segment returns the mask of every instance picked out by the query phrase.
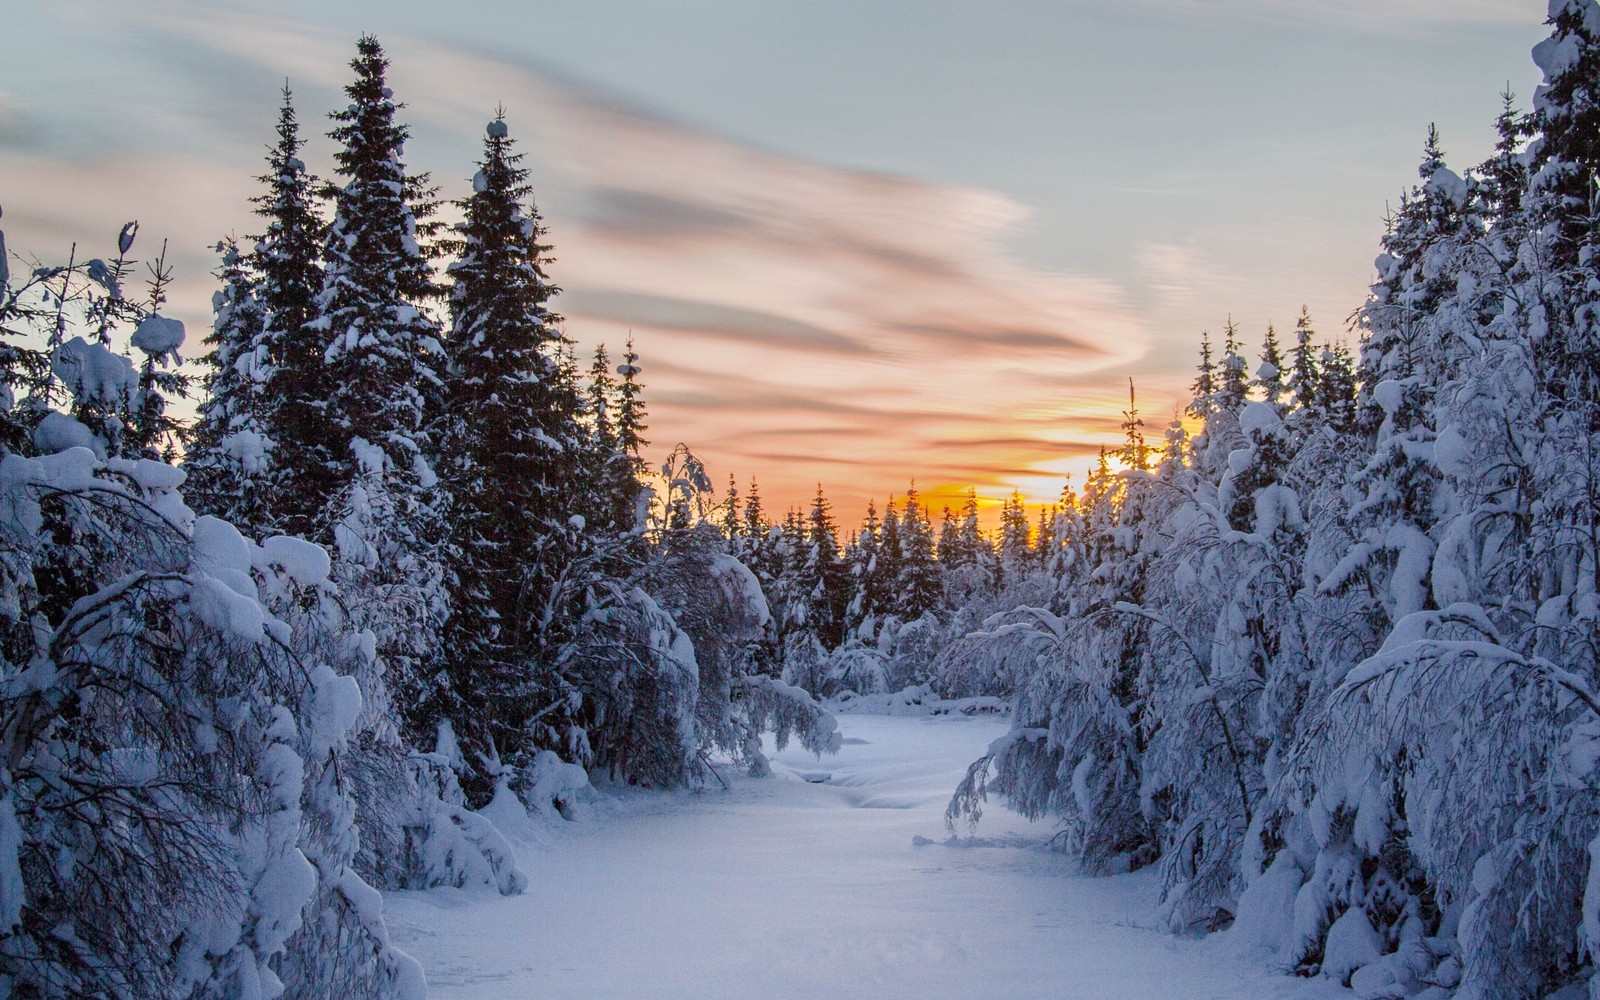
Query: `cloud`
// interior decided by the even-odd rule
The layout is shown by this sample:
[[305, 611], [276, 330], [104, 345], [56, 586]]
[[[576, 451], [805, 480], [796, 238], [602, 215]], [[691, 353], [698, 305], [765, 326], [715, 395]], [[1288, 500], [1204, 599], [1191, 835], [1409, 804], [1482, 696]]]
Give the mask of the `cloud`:
[[1158, 8], [1165, 13], [1196, 18], [1243, 17], [1277, 22], [1329, 24], [1359, 30], [1391, 30], [1398, 26], [1470, 24], [1509, 24], [1524, 25], [1542, 20], [1545, 9], [1544, 0], [1342, 0], [1338, 3], [1285, 3], [1281, 0], [1134, 0], [1144, 5]]
[[[652, 436], [659, 449], [683, 439], [720, 475], [757, 476], [775, 507], [808, 497], [821, 473], [844, 513], [870, 495], [900, 492], [914, 475], [992, 486], [1000, 476], [1059, 463], [1065, 450], [1083, 464], [1118, 408], [1114, 391], [1065, 392], [1065, 386], [1111, 381], [1139, 358], [1150, 341], [1133, 304], [1118, 286], [1097, 276], [1044, 270], [1019, 261], [1008, 245], [1030, 218], [1029, 208], [996, 192], [810, 162], [687, 126], [651, 109], [528, 64], [419, 40], [385, 36], [393, 86], [414, 134], [406, 157], [411, 168], [432, 168], [446, 198], [463, 195], [486, 122], [501, 103], [526, 160], [556, 254], [551, 277], [567, 291], [555, 304], [582, 345], [606, 341], [614, 354], [631, 333], [643, 358]], [[265, 80], [292, 76], [308, 135], [317, 129], [320, 108], [305, 101], [306, 93], [332, 100], [348, 74], [351, 40], [268, 14], [164, 11], [140, 21], [169, 45], [199, 52], [175, 66], [230, 61]], [[190, 193], [194, 220], [175, 225], [186, 245], [204, 246], [226, 229], [249, 226], [248, 203], [276, 104], [275, 83], [256, 108], [259, 138], [224, 157], [181, 139], [197, 123], [178, 119], [163, 147], [174, 177], [195, 180], [209, 167], [232, 171], [226, 182], [199, 183]], [[311, 149], [314, 170], [330, 172], [324, 143]], [[237, 105], [206, 112], [238, 119]]]
[[598, 232], [607, 232], [635, 240], [654, 238], [671, 243], [745, 236], [751, 220], [739, 214], [646, 191], [602, 188], [590, 193], [589, 204], [579, 215], [585, 225]]
[[23, 145], [28, 139], [31, 131], [17, 102], [10, 94], [0, 90], [0, 147]]
[[775, 348], [868, 356], [875, 353], [869, 343], [812, 324], [779, 315], [707, 301], [699, 301], [620, 290], [601, 289], [594, 291], [576, 290], [561, 298], [563, 311], [636, 329], [678, 332], [711, 339], [756, 342]]

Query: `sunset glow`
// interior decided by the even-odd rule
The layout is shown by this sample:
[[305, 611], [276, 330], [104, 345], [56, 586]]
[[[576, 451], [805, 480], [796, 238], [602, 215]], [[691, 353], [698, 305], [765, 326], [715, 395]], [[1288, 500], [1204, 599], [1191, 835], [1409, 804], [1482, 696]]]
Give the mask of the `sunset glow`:
[[[758, 480], [769, 508], [808, 504], [819, 480], [846, 524], [920, 478], [935, 510], [972, 487], [992, 502], [1018, 489], [1031, 504], [1053, 502], [1069, 472], [1079, 483], [1101, 445], [1116, 446], [1127, 377], [1135, 378], [1151, 443], [1185, 401], [1198, 334], [1235, 315], [1251, 353], [1269, 319], [1284, 330], [1307, 302], [1323, 331], [1335, 333], [1362, 298], [1381, 222], [1376, 211], [1399, 168], [1365, 166], [1331, 187], [1326, 157], [1314, 168], [1322, 194], [1298, 206], [1325, 218], [1278, 216], [1261, 175], [1283, 173], [1244, 152], [1217, 160], [1176, 138], [1142, 140], [1140, 175], [1097, 188], [1089, 181], [1129, 138], [1079, 136], [1067, 147], [1049, 130], [1066, 124], [1003, 76], [985, 91], [992, 108], [919, 108], [905, 81], [886, 81], [891, 116], [937, 115], [950, 162], [991, 111], [1038, 118], [1037, 154], [1057, 166], [1002, 169], [1014, 155], [995, 149], [968, 181], [924, 146], [873, 155], [898, 169], [841, 166], [836, 145], [798, 121], [789, 148], [740, 135], [742, 118], [730, 108], [726, 124], [645, 88], [623, 68], [469, 44], [418, 14], [385, 34], [412, 135], [410, 165], [431, 171], [443, 198], [460, 196], [475, 136], [498, 104], [527, 154], [556, 255], [557, 306], [582, 355], [603, 341], [615, 355], [631, 334], [642, 357], [653, 455], [682, 440], [706, 461], [716, 482]], [[148, 233], [170, 238], [179, 273], [174, 300], [192, 330], [207, 326], [216, 227], [249, 232], [248, 200], [282, 80], [287, 75], [311, 134], [312, 170], [331, 171], [317, 120], [334, 105], [352, 32], [334, 13], [306, 7], [277, 16], [176, 4], [149, 15], [94, 5], [32, 17], [32, 31], [82, 36], [79, 49], [166, 97], [151, 123], [121, 135], [122, 151], [84, 151], [71, 135], [113, 109], [56, 107], [48, 75], [34, 77], [29, 91], [0, 90], [0, 161], [10, 186], [33, 194], [7, 208], [13, 246], [53, 252], [74, 238], [92, 248], [135, 210]], [[1264, 32], [1297, 39], [1312, 25], [1273, 21], [1262, 4], [1184, 6], [1150, 37], [1166, 48], [1185, 19], [1210, 20], [1240, 44]], [[1450, 8], [1454, 33], [1476, 40], [1538, 19], [1490, 6]], [[101, 18], [181, 57], [158, 66], [137, 64], [117, 49]], [[1419, 128], [1400, 122], [1385, 164], [1413, 160]], [[1403, 31], [1444, 19], [1447, 6], [1418, 3], [1403, 11]], [[1335, 104], [1298, 113], [1326, 116], [1332, 145], [1356, 109]], [[1461, 117], [1479, 131], [1493, 94], [1460, 99]], [[1170, 224], [1105, 208], [1142, 203], [1169, 212]], [[1022, 62], [1069, 85], [1075, 71], [1027, 55]], [[207, 95], [225, 65], [227, 106]], [[1125, 51], [1139, 73], [1163, 72], [1135, 50]], [[123, 207], [123, 185], [145, 192], [139, 205]], [[1369, 30], [1355, 19], [1347, 59]], [[1301, 228], [1320, 232], [1315, 245], [1296, 238]], [[48, 197], [69, 187], [90, 197]]]

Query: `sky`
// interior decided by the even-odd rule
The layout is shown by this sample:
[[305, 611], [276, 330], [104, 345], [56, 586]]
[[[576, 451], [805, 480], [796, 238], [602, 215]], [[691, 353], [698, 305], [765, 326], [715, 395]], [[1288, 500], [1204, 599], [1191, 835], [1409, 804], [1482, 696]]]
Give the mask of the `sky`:
[[1201, 335], [1234, 320], [1253, 355], [1269, 323], [1289, 337], [1304, 305], [1322, 336], [1342, 339], [1366, 292], [1386, 213], [1412, 183], [1428, 124], [1437, 123], [1452, 167], [1487, 158], [1504, 88], [1525, 108], [1538, 78], [1527, 52], [1545, 33], [1541, 0], [1099, 0], [650, 0], [277, 3], [63, 2], [8, 9], [0, 35], [0, 216], [11, 249], [54, 260], [77, 241], [88, 255], [107, 255], [124, 220], [140, 219], [139, 257], [167, 242], [177, 277], [168, 311], [188, 325], [192, 355], [209, 324], [217, 239], [256, 231], [250, 210], [285, 80], [295, 93], [313, 172], [333, 173], [324, 115], [341, 105], [357, 36], [375, 33], [392, 60], [390, 82], [412, 132], [406, 166], [430, 172], [445, 199], [466, 195], [487, 120], [503, 105], [555, 248], [556, 306], [582, 351], [635, 338], [646, 388], [653, 460], [686, 442], [718, 481], [757, 479], [769, 511], [808, 503], [820, 482], [846, 526], [914, 481], [936, 510], [973, 486], [988, 503], [1019, 489], [1031, 503], [1051, 500], [1069, 472], [1078, 486], [1101, 445], [1117, 443], [1131, 380], [1153, 441], [1186, 401]]

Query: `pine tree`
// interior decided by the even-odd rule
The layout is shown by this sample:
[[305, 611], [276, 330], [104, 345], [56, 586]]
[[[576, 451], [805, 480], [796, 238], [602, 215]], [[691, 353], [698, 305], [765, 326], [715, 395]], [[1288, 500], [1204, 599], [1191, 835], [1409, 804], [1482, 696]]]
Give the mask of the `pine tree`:
[[[320, 516], [318, 538], [333, 540], [340, 557], [335, 572], [359, 623], [377, 633], [379, 652], [390, 673], [389, 685], [409, 692], [423, 687], [422, 664], [437, 649], [440, 624], [446, 611], [439, 552], [447, 531], [433, 461], [436, 447], [432, 432], [443, 388], [438, 324], [424, 310], [438, 292], [424, 240], [430, 231], [418, 221], [431, 212], [425, 178], [408, 176], [399, 157], [408, 131], [393, 120], [397, 106], [384, 80], [388, 63], [377, 41], [368, 35], [358, 42], [349, 107], [331, 116], [340, 124], [329, 134], [343, 146], [335, 156], [343, 178], [324, 252], [324, 286], [317, 300], [318, 316], [307, 326], [326, 337], [326, 417], [333, 501]], [[382, 703], [387, 697], [368, 689], [368, 703]]]
[[1594, 84], [1600, 77], [1600, 23], [1589, 0], [1551, 0], [1550, 11], [1551, 35], [1532, 50], [1535, 62], [1544, 73], [1544, 81], [1535, 93], [1530, 126], [1535, 136], [1527, 151], [1536, 212], [1559, 229], [1553, 251], [1556, 268], [1578, 264], [1585, 248], [1593, 247], [1596, 236], [1595, 179], [1600, 168], [1600, 92]]
[[879, 558], [877, 562], [882, 591], [886, 596], [886, 610], [898, 614], [899, 610], [898, 591], [901, 565], [903, 561], [901, 523], [894, 496], [890, 494], [883, 516]]
[[1313, 341], [1315, 334], [1307, 307], [1303, 306], [1301, 314], [1296, 326], [1296, 342], [1287, 387], [1292, 397], [1297, 422], [1317, 412], [1319, 401], [1317, 390], [1321, 374]]
[[592, 490], [594, 497], [605, 506], [603, 521], [610, 531], [629, 541], [616, 548], [610, 571], [614, 575], [622, 577], [629, 573], [629, 564], [639, 564], [644, 557], [643, 537], [646, 489], [640, 478], [645, 468], [642, 450], [650, 443], [644, 439], [646, 409], [638, 377], [642, 370], [630, 336], [622, 361], [614, 370], [620, 378], [611, 384], [608, 399], [606, 382], [597, 378], [592, 384], [591, 395], [610, 419], [609, 428], [613, 444], [599, 482]]
[[1124, 444], [1118, 453], [1118, 459], [1126, 468], [1142, 472], [1149, 470], [1151, 449], [1147, 446], [1143, 433], [1143, 422], [1138, 413], [1133, 382], [1130, 377], [1129, 384], [1129, 408], [1122, 413], [1123, 419], [1121, 426], [1125, 436]]
[[459, 203], [464, 219], [456, 228], [458, 260], [450, 266], [450, 383], [441, 437], [441, 473], [452, 500], [447, 568], [451, 608], [440, 653], [442, 672], [421, 695], [415, 731], [426, 740], [441, 721], [450, 722], [474, 779], [466, 787], [479, 796], [493, 790], [490, 776], [479, 771], [482, 762], [526, 750], [527, 715], [566, 694], [546, 672], [568, 621], [581, 610], [562, 586], [572, 557], [570, 484], [578, 473], [576, 458], [584, 444], [574, 401], [561, 391], [559, 318], [547, 304], [558, 290], [546, 276], [550, 247], [541, 241], [545, 232], [503, 116], [487, 125], [483, 156], [470, 196]]
[[324, 283], [321, 256], [326, 231], [315, 200], [318, 184], [300, 157], [302, 142], [290, 92], [286, 85], [277, 128], [278, 142], [268, 155], [267, 172], [258, 179], [267, 191], [255, 199], [257, 213], [267, 224], [248, 261], [257, 276], [253, 292], [263, 314], [261, 337], [267, 349], [263, 431], [273, 450], [267, 472], [271, 493], [269, 517], [276, 529], [305, 537], [323, 537], [328, 507], [337, 501], [333, 476], [333, 431], [327, 406], [331, 386], [324, 357], [327, 346], [324, 330], [313, 325], [320, 311], [317, 302]]
[[1280, 400], [1284, 392], [1283, 365], [1284, 361], [1273, 324], [1269, 323], [1262, 346], [1261, 361], [1255, 380], [1255, 386], [1261, 393], [1264, 400], [1278, 410], [1281, 415], [1285, 408]]
[[149, 275], [147, 302], [139, 312], [136, 326], [130, 338], [130, 345], [145, 355], [127, 411], [124, 429], [113, 455], [175, 463], [181, 453], [182, 428], [178, 420], [166, 410], [169, 398], [186, 398], [191, 378], [178, 367], [182, 362], [180, 351], [185, 335], [182, 322], [161, 315], [160, 310], [165, 305], [172, 272], [166, 261], [167, 246], [164, 240], [160, 254], [146, 265]]
[[647, 414], [642, 395], [643, 386], [636, 381], [640, 371], [639, 360], [631, 335], [627, 341], [622, 363], [618, 366], [617, 371], [621, 378], [617, 388], [616, 428], [619, 451], [632, 463], [632, 471], [635, 475], [643, 470], [642, 450], [650, 443], [641, 436], [649, 428], [643, 421]]
[[882, 617], [890, 608], [890, 594], [884, 580], [884, 530], [877, 514], [874, 501], [869, 500], [867, 511], [861, 528], [849, 553], [848, 564], [850, 598], [847, 608], [846, 621], [849, 631], [865, 641], [873, 640]]
[[1237, 327], [1230, 317], [1225, 327], [1224, 352], [1221, 364], [1221, 376], [1218, 390], [1217, 407], [1221, 412], [1236, 413], [1242, 409], [1248, 395], [1248, 384], [1247, 364], [1241, 353]]
[[899, 561], [896, 583], [895, 611], [903, 621], [912, 621], [938, 607], [943, 590], [935, 557], [933, 532], [913, 482], [906, 495], [903, 511], [898, 523]]
[[356, 479], [361, 461], [349, 445], [358, 439], [383, 451], [386, 474], [400, 480], [432, 480], [428, 432], [442, 389], [439, 325], [426, 314], [426, 304], [439, 295], [419, 221], [432, 213], [426, 177], [406, 175], [400, 156], [409, 131], [393, 120], [397, 106], [384, 80], [388, 64], [376, 39], [366, 35], [358, 43], [358, 54], [351, 64], [357, 79], [346, 87], [351, 106], [331, 116], [341, 124], [329, 134], [343, 146], [335, 155], [346, 184], [337, 191], [335, 214], [325, 247], [326, 271], [314, 327], [323, 332], [328, 366], [330, 430], [336, 439], [332, 459], [341, 485]]
[[1337, 432], [1343, 434], [1355, 429], [1358, 416], [1358, 382], [1356, 361], [1348, 345], [1339, 343], [1323, 351], [1321, 358], [1321, 370], [1316, 393], [1319, 404], [1326, 415], [1327, 425]]
[[973, 553], [963, 548], [959, 534], [959, 528], [954, 511], [947, 505], [942, 508], [936, 551], [936, 556], [941, 566], [947, 573], [951, 570], [971, 565]]
[[1211, 345], [1208, 332], [1202, 332], [1200, 361], [1197, 367], [1197, 376], [1192, 385], [1192, 400], [1186, 410], [1191, 416], [1204, 420], [1214, 411], [1216, 403], [1217, 385]]
[[272, 445], [267, 422], [272, 408], [265, 388], [271, 372], [266, 340], [264, 311], [256, 294], [257, 280], [233, 239], [217, 244], [222, 257], [218, 275], [224, 286], [213, 295], [214, 327], [205, 342], [213, 349], [204, 359], [210, 370], [205, 377], [199, 418], [189, 434], [185, 465], [190, 501], [198, 511], [222, 517], [252, 537], [260, 537], [271, 524], [272, 492], [267, 488]]
[[1504, 224], [1516, 219], [1522, 208], [1523, 195], [1528, 186], [1528, 163], [1521, 154], [1523, 143], [1531, 128], [1527, 117], [1518, 111], [1515, 104], [1515, 94], [1508, 88], [1502, 92], [1502, 110], [1496, 121], [1497, 140], [1493, 155], [1477, 169], [1480, 194], [1491, 216]]
[[717, 512], [718, 524], [729, 543], [735, 543], [743, 527], [740, 496], [734, 475], [730, 473], [723, 501], [718, 505]]
[[806, 556], [803, 568], [805, 583], [809, 585], [808, 603], [810, 628], [825, 649], [833, 650], [843, 643], [846, 629], [846, 612], [849, 601], [847, 570], [840, 558], [836, 524], [831, 512], [831, 507], [819, 482], [806, 525]]
[[984, 595], [998, 585], [1001, 572], [1001, 566], [993, 547], [982, 531], [979, 502], [975, 487], [970, 486], [961, 511], [956, 537], [965, 563], [972, 568], [975, 578], [974, 598]]
[[1024, 578], [1033, 559], [1030, 544], [1030, 528], [1023, 499], [1020, 493], [1015, 491], [1002, 503], [1000, 534], [1000, 562], [1004, 579], [1008, 585]]

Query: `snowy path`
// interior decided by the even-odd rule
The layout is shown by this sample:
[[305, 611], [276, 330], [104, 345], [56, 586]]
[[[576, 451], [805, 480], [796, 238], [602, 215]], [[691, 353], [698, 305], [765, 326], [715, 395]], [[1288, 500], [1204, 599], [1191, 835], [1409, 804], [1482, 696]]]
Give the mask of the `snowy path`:
[[[733, 778], [733, 790], [699, 795], [636, 793], [606, 804], [597, 818], [555, 831], [520, 849], [532, 887], [518, 898], [448, 890], [387, 895], [388, 921], [398, 943], [425, 965], [435, 997], [649, 1000], [676, 998], [987, 1000], [1099, 998], [1346, 998], [1346, 990], [1269, 973], [1230, 954], [1225, 935], [1208, 941], [1178, 939], [1144, 927], [1156, 887], [1149, 874], [1105, 880], [1077, 877], [1063, 857], [1037, 848], [1049, 828], [1027, 824], [994, 805], [978, 833], [1009, 846], [955, 847], [944, 845], [943, 808], [965, 768], [1006, 725], [993, 719], [844, 716], [840, 721], [846, 744], [838, 756], [820, 761], [794, 749], [778, 756], [771, 779]], [[941, 842], [914, 847], [917, 835]], [[826, 773], [827, 784], [803, 781]]]

